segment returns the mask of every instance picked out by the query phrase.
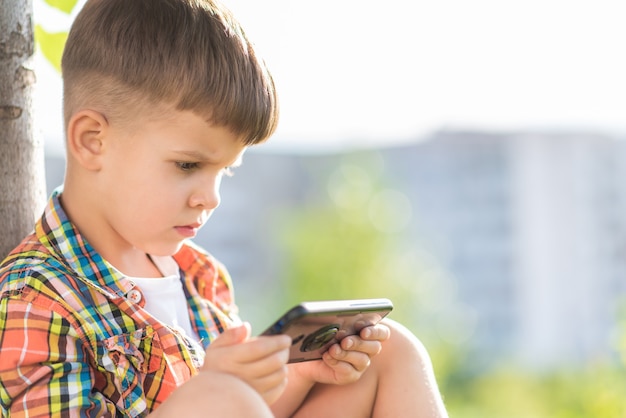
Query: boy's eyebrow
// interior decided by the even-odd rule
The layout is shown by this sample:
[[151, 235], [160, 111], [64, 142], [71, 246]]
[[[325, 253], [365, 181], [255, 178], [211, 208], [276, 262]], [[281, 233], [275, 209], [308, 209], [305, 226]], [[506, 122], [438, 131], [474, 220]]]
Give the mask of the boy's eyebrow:
[[195, 160], [202, 161], [207, 161], [211, 159], [208, 156], [203, 153], [198, 151], [176, 150], [174, 150], [175, 153], [189, 157]]
[[[194, 160], [199, 161], [213, 161], [210, 157], [203, 153], [199, 151], [191, 150], [175, 150], [174, 152], [178, 154], [186, 156]], [[241, 153], [234, 162], [228, 165], [229, 167], [234, 168], [241, 166], [243, 157], [243, 153]]]

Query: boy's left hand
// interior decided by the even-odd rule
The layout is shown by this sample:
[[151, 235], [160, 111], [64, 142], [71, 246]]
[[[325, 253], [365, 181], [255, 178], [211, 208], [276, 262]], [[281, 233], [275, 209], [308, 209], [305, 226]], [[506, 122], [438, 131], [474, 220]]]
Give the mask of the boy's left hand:
[[382, 348], [382, 342], [390, 338], [390, 329], [380, 322], [379, 324], [363, 328], [358, 335], [349, 336], [330, 347], [328, 351], [324, 353], [322, 361], [310, 361], [291, 365], [301, 377], [317, 383], [342, 385], [357, 381], [369, 367], [371, 358], [379, 353]]

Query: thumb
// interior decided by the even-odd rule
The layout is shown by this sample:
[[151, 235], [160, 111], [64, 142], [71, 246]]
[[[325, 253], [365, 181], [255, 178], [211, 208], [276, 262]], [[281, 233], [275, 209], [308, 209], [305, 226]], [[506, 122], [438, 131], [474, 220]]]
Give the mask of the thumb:
[[250, 337], [251, 333], [251, 327], [248, 322], [244, 322], [236, 327], [229, 328], [224, 331], [212, 344], [214, 346], [225, 346], [237, 344], [242, 342], [246, 340]]

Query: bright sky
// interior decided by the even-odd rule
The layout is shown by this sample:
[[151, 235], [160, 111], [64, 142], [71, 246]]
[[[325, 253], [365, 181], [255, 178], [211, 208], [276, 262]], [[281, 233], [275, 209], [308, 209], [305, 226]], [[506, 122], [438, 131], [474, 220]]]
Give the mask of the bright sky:
[[[240, 20], [270, 66], [279, 89], [282, 112], [278, 133], [265, 147], [288, 149], [324, 149], [360, 144], [375, 145], [415, 140], [441, 128], [472, 128], [493, 130], [532, 129], [593, 129], [626, 134], [626, 62], [623, 43], [626, 38], [626, 2], [619, 0], [381, 0], [223, 0]], [[60, 79], [45, 63], [38, 66], [40, 107], [39, 115], [47, 142], [61, 142]], [[65, 17], [56, 15], [39, 0], [35, 0], [35, 18], [50, 30], [70, 23]]]

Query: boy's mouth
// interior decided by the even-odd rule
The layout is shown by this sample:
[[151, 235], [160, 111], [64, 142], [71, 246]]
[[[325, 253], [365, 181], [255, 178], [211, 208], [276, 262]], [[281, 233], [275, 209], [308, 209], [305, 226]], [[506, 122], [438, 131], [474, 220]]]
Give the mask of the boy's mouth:
[[200, 224], [197, 223], [193, 224], [180, 226], [176, 226], [174, 229], [181, 235], [186, 238], [195, 237], [197, 233], [202, 225]]

